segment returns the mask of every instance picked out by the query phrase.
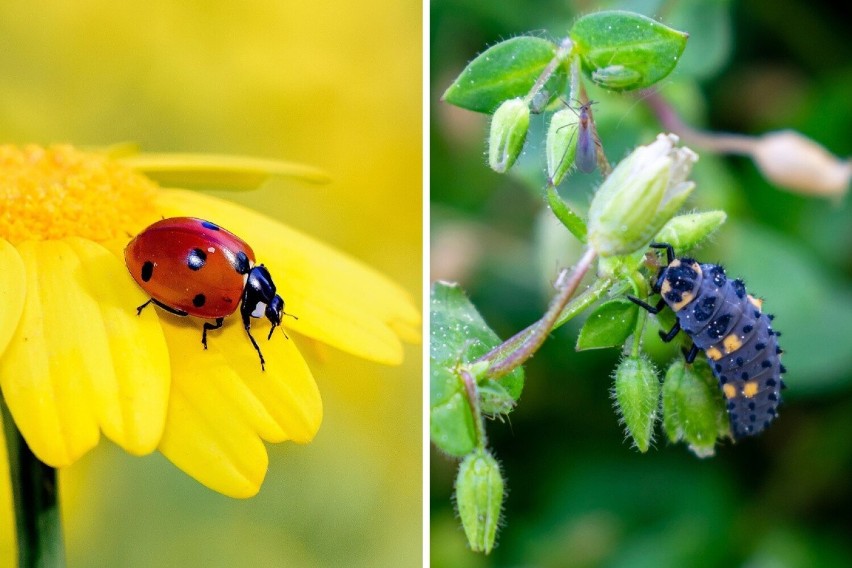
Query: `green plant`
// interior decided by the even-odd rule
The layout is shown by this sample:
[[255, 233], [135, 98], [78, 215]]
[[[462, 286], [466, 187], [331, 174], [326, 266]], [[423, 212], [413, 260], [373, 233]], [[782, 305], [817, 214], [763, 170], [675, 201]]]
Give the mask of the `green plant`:
[[[524, 35], [494, 45], [469, 64], [444, 94], [443, 101], [474, 111], [492, 114], [488, 158], [491, 169], [504, 174], [525, 151], [531, 116], [540, 113], [550, 116], [544, 151], [547, 167], [542, 196], [565, 230], [586, 247], [571, 272], [564, 270], [545, 314], [533, 324], [502, 343], [456, 284], [435, 282], [431, 297], [431, 434], [433, 443], [444, 452], [468, 463], [488, 457], [487, 473], [478, 477], [469, 466], [458, 473], [474, 491], [455, 489], [458, 511], [472, 549], [487, 552], [493, 548], [505, 482], [488, 446], [485, 424], [486, 417], [504, 418], [515, 408], [524, 383], [523, 365], [555, 329], [585, 312], [589, 313], [577, 340], [577, 350], [623, 346], [624, 357], [615, 370], [613, 393], [623, 423], [636, 448], [645, 453], [652, 446], [654, 427], [660, 418], [669, 441], [684, 441], [699, 457], [713, 454], [717, 440], [729, 435], [727, 417], [715, 378], [706, 364], [685, 365], [679, 357], [671, 363], [662, 382], [640, 347], [647, 315], [624, 298], [625, 293], [648, 297], [648, 277], [657, 271], [656, 257], [644, 254], [652, 240], [668, 242], [681, 254], [701, 243], [727, 219], [723, 210], [676, 215], [695, 186], [687, 179], [697, 155], [688, 148], [677, 146], [677, 136], [660, 134], [652, 144], [641, 146], [611, 169], [591, 115], [584, 126], [582, 111], [569, 108], [574, 100], [589, 110], [584, 80], [610, 91], [626, 92], [649, 88], [667, 76], [674, 68], [686, 44], [687, 35], [637, 14], [614, 11], [594, 13], [576, 20], [565, 39], [556, 42]], [[605, 178], [586, 213], [561, 198], [556, 187], [570, 174], [581, 144], [593, 140], [596, 162]], [[782, 151], [760, 152], [766, 140], [700, 134], [680, 126], [683, 137], [716, 152], [735, 151], [753, 155], [767, 176], [780, 184], [805, 176], [771, 175], [761, 161], [777, 164]], [[652, 93], [644, 95], [664, 126], [674, 124], [664, 103]], [[832, 161], [801, 164], [802, 169], [825, 173]], [[590, 284], [579, 294], [581, 280], [596, 267]], [[470, 495], [480, 496], [489, 506], [475, 506]], [[801, 139], [790, 144], [808, 145], [813, 143]]]

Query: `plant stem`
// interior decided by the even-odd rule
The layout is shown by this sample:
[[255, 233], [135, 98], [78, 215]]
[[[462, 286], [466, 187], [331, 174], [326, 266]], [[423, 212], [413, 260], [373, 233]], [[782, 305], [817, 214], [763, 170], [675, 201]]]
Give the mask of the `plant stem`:
[[548, 64], [539, 76], [533, 86], [524, 99], [528, 105], [544, 86], [556, 69], [570, 53], [574, 45], [569, 38], [564, 38], [559, 46], [553, 58]]
[[[561, 286], [557, 294], [551, 301], [543, 317], [534, 324], [509, 340], [498, 346], [482, 357], [477, 361], [486, 361], [491, 364], [486, 374], [493, 379], [497, 379], [509, 373], [529, 359], [540, 347], [553, 328], [576, 289], [596, 257], [596, 253], [593, 248], [588, 248], [583, 256], [576, 266], [568, 281]], [[507, 354], [506, 344], [510, 343], [514, 344], [519, 343], [518, 347]]]
[[477, 438], [477, 447], [482, 450], [485, 450], [486, 440], [485, 430], [479, 403], [479, 395], [476, 380], [467, 369], [462, 368], [459, 372], [464, 384], [467, 400], [472, 412]]
[[0, 413], [2, 417], [8, 456], [15, 519], [19, 568], [49, 568], [65, 566], [64, 549], [60, 514], [58, 506], [58, 490], [56, 470], [37, 459], [32, 453], [18, 430], [4, 399], [0, 395]]
[[643, 92], [642, 99], [645, 103], [654, 113], [664, 128], [681, 137], [684, 143], [718, 153], [725, 154], [752, 155], [757, 140], [749, 136], [737, 134], [703, 131], [692, 128], [684, 122], [669, 103], [655, 90]]

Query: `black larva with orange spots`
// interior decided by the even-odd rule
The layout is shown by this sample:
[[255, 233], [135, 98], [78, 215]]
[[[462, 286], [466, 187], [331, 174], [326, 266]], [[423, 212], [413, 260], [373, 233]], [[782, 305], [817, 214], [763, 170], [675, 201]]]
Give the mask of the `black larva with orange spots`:
[[664, 341], [671, 341], [679, 331], [684, 331], [694, 342], [686, 357], [688, 362], [692, 363], [699, 350], [703, 350], [725, 396], [733, 435], [737, 438], [757, 434], [767, 427], [776, 416], [781, 399], [780, 390], [785, 387], [781, 375], [787, 371], [780, 362], [781, 350], [777, 342], [778, 333], [770, 327], [773, 316], [761, 313], [761, 301], [748, 294], [742, 280], [728, 280], [722, 266], [711, 264], [701, 264], [690, 258], [675, 258], [672, 246], [664, 243], [651, 243], [652, 248], [666, 248], [668, 265], [661, 268], [652, 290], [661, 295], [661, 301], [654, 307], [634, 297], [628, 299], [652, 313], [657, 313], [667, 305], [676, 313], [677, 322], [669, 332], [659, 332]]

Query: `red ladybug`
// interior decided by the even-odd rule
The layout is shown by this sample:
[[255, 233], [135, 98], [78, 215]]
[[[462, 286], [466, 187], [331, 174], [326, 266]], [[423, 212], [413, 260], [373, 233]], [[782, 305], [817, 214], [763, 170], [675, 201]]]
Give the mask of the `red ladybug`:
[[191, 217], [177, 217], [160, 220], [151, 225], [134, 238], [125, 248], [125, 260], [130, 273], [139, 285], [152, 298], [137, 308], [138, 315], [150, 302], [177, 316], [192, 316], [215, 320], [215, 324], [207, 322], [203, 324], [202, 343], [207, 349], [207, 331], [222, 327], [224, 318], [235, 312], [238, 306], [246, 332], [258, 354], [263, 370], [265, 361], [258, 345], [250, 331], [250, 318], [266, 317], [272, 324], [268, 340], [276, 327], [281, 325], [281, 318], [284, 314], [284, 301], [276, 292], [276, 288], [268, 271], [262, 264], [255, 265], [255, 256], [250, 246], [239, 237], [212, 222]]

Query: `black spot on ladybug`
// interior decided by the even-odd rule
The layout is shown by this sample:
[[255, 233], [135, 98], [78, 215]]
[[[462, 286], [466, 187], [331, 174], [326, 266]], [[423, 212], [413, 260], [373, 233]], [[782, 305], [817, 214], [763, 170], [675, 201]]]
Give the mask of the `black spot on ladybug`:
[[206, 263], [207, 256], [206, 252], [198, 248], [194, 248], [187, 254], [186, 263], [189, 268], [194, 271], [200, 270]]
[[767, 317], [770, 321], [774, 320], [775, 316], [772, 314], [767, 314]]
[[203, 307], [206, 302], [206, 296], [203, 294], [199, 293], [194, 297], [192, 301], [194, 306], [197, 308]]
[[714, 266], [710, 273], [712, 279], [717, 288], [724, 286], [727, 280], [724, 269], [720, 266]]
[[738, 299], [743, 299], [746, 294], [745, 286], [742, 280], [737, 279], [732, 282], [732, 288]]
[[728, 326], [732, 317], [731, 314], [724, 314], [712, 322], [710, 324], [707, 329], [707, 336], [713, 339], [720, 339], [724, 336]]
[[147, 282], [150, 281], [153, 275], [154, 263], [150, 261], [146, 261], [142, 266], [141, 275], [143, 282]]
[[705, 296], [698, 302], [696, 304], [693, 310], [693, 314], [698, 321], [702, 322], [707, 320], [711, 317], [715, 310], [716, 302], [716, 298], [712, 296]]
[[665, 294], [665, 298], [672, 304], [676, 304], [682, 301], [682, 295], [678, 292], [672, 290]]
[[202, 221], [201, 223], [203, 227], [209, 230], [215, 231], [219, 231], [220, 227], [217, 225], [211, 222], [207, 221]]
[[[671, 248], [664, 244], [653, 244], [655, 248], [667, 248], [667, 265], [661, 268], [654, 282], [653, 292], [659, 294], [666, 288], [663, 301], [674, 310], [680, 328], [693, 342], [696, 347], [704, 351], [721, 388], [725, 387], [724, 393], [733, 437], [738, 438], [759, 433], [776, 417], [780, 399], [778, 389], [785, 388], [780, 376], [787, 371], [778, 359], [782, 351], [777, 342], [780, 334], [770, 327], [771, 317], [760, 310], [741, 279], [729, 279], [720, 265], [699, 263], [687, 258], [676, 259]], [[687, 291], [692, 297], [689, 308], [674, 309], [686, 296]], [[653, 305], [633, 299], [639, 305], [654, 310]]]
[[787, 371], [785, 366], [784, 365], [780, 365], [780, 369], [779, 369], [781, 374], [785, 374]]
[[250, 262], [248, 257], [243, 251], [239, 251], [235, 256], [234, 261], [234, 268], [238, 274], [247, 274], [250, 270]]

